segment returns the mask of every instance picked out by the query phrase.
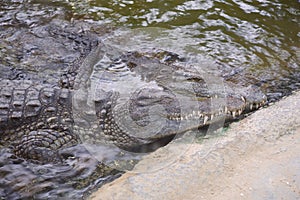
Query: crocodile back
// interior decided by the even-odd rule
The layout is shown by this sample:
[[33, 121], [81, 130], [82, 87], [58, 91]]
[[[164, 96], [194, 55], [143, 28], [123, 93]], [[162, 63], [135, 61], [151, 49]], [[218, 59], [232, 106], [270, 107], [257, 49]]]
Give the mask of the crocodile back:
[[4, 80], [0, 80], [0, 137], [2, 141], [12, 141], [25, 135], [34, 130], [43, 129], [52, 129], [60, 131], [69, 129], [69, 128], [72, 123], [72, 111], [71, 113], [72, 103], [71, 92], [66, 89], [60, 89], [54, 86], [47, 84], [34, 83], [30, 81]]

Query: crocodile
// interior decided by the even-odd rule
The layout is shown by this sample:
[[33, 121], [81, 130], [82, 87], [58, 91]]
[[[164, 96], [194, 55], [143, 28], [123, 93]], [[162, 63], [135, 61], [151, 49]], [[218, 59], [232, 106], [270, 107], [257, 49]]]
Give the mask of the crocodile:
[[[43, 84], [26, 80], [0, 80], [0, 131], [1, 144], [11, 146], [17, 156], [42, 163], [61, 161], [60, 150], [81, 143], [82, 139], [86, 136], [96, 141], [103, 136], [110, 142], [123, 149], [134, 151], [139, 151], [150, 145], [150, 151], [154, 150], [151, 145], [159, 141], [164, 141], [166, 145], [177, 133], [185, 131], [179, 129], [181, 122], [185, 120], [198, 119], [196, 127], [205, 126], [223, 114], [228, 119], [232, 119], [262, 106], [266, 103], [266, 97], [257, 87], [251, 86], [242, 88], [232, 83], [226, 83], [225, 87], [226, 91], [212, 93], [208, 90], [204, 80], [198, 73], [180, 65], [186, 61], [176, 54], [164, 50], [145, 52], [131, 51], [122, 53], [117, 57], [104, 62], [100, 61], [106, 50], [100, 44], [86, 57], [73, 84], [72, 88], [63, 88], [57, 85]], [[92, 100], [95, 107], [96, 125], [101, 129], [89, 135], [80, 136], [76, 131], [75, 120], [81, 117], [74, 113], [74, 99], [77, 91], [84, 90], [90, 85], [88, 78], [97, 62], [101, 69], [114, 75], [124, 70], [132, 79], [137, 78], [147, 85], [132, 92], [126, 104], [127, 107], [117, 108], [117, 104], [120, 100], [120, 90], [105, 90], [103, 83], [95, 92], [96, 96]], [[165, 125], [152, 136], [135, 135], [129, 132], [130, 127], [126, 127], [118, 122], [130, 118], [140, 127], [147, 127], [151, 118], [149, 112], [154, 104], [161, 105], [164, 111], [162, 118], [166, 120]], [[192, 93], [197, 104], [197, 108], [187, 109], [190, 113], [181, 112], [182, 106], [174, 93], [175, 89], [182, 90]], [[227, 101], [227, 105], [212, 111], [210, 103], [213, 98], [217, 98], [222, 95]], [[161, 74], [166, 69], [171, 71], [172, 77], [167, 83], [165, 75]], [[187, 90], [182, 82], [187, 80], [192, 87]], [[121, 76], [109, 81], [118, 81]], [[101, 81], [106, 80], [102, 73]], [[191, 94], [185, 93], [188, 97]], [[160, 73], [153, 74], [155, 71]]]
[[107, 32], [106, 27], [102, 26], [91, 25], [90, 23], [84, 23], [75, 20], [70, 23], [70, 22], [63, 20], [53, 19], [45, 24], [43, 23], [32, 26], [10, 26], [5, 29], [0, 29], [0, 43], [1, 49], [0, 60], [0, 78], [12, 80], [29, 80], [40, 81], [48, 83], [55, 84], [59, 81], [60, 86], [68, 88], [72, 87], [72, 82], [75, 78], [77, 71], [83, 60], [90, 52], [93, 49], [98, 45], [101, 34], [105, 34]]

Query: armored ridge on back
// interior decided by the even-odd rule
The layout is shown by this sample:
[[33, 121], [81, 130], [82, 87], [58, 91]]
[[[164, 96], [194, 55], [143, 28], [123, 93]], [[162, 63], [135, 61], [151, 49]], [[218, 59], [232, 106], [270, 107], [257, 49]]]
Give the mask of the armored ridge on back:
[[[145, 76], [145, 81], [154, 80], [163, 89], [143, 88], [130, 95], [128, 113], [121, 111], [117, 115], [113, 111], [118, 100], [118, 91], [102, 91], [102, 96], [94, 100], [97, 122], [103, 135], [111, 142], [124, 149], [134, 149], [141, 146], [148, 145], [178, 133], [178, 123], [183, 120], [198, 119], [198, 127], [207, 125], [218, 115], [225, 113], [228, 119], [233, 118], [243, 113], [259, 107], [266, 103], [266, 97], [256, 87], [241, 88], [231, 84], [226, 84], [227, 92], [220, 94], [225, 96], [228, 104], [216, 113], [209, 108], [209, 101], [215, 96], [206, 91], [202, 94], [203, 80], [200, 75], [181, 67], [178, 63], [182, 62], [177, 54], [165, 51], [153, 51], [153, 53], [137, 52], [126, 52], [118, 59], [111, 62], [110, 66], [123, 64], [124, 68], [136, 74]], [[80, 137], [73, 131], [74, 121], [72, 100], [74, 92], [82, 87], [88, 87], [88, 79], [93, 70], [93, 66], [99, 61], [99, 55], [105, 53], [103, 48], [100, 44], [86, 59], [78, 70], [84, 71], [74, 80], [74, 90], [48, 84], [42, 84], [31, 81], [5, 80], [0, 80], [0, 137], [2, 145], [8, 145], [12, 147], [17, 156], [42, 162], [57, 162], [61, 160], [59, 153], [61, 149], [80, 143]], [[183, 76], [193, 83], [193, 92], [196, 96], [199, 104], [199, 109], [187, 110], [191, 113], [183, 113], [173, 93], [174, 88], [179, 87], [180, 81], [172, 79], [168, 87], [164, 87], [165, 83], [162, 76], [151, 79], [149, 70], [143, 71], [144, 66], [157, 66], [170, 67], [175, 76]], [[132, 119], [143, 126], [147, 121], [148, 112], [153, 104], [159, 104], [163, 106], [167, 113], [165, 117], [167, 127], [162, 128], [162, 132], [150, 137], [136, 137], [126, 129], [116, 122], [124, 114], [129, 114]], [[96, 140], [100, 133], [91, 136]], [[172, 81], [178, 83], [172, 85]], [[149, 69], [153, 71], [158, 69]]]

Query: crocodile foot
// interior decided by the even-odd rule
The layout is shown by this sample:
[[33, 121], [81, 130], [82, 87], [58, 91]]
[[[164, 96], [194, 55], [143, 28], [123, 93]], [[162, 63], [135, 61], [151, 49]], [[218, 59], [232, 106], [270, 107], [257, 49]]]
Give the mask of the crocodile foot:
[[59, 153], [60, 147], [66, 147], [74, 145], [75, 135], [68, 132], [59, 132], [49, 129], [42, 130], [32, 131], [27, 135], [23, 135], [21, 139], [15, 142], [15, 146], [14, 150], [16, 155], [23, 158], [34, 161], [42, 163], [57, 162], [61, 162], [62, 160], [61, 156]]

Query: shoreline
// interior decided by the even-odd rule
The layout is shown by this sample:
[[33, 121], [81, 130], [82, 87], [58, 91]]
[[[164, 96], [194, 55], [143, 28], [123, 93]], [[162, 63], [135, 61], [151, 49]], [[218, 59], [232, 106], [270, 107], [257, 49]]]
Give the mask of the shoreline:
[[[299, 91], [267, 107], [259, 110], [242, 120], [231, 124], [223, 136], [207, 140], [200, 144], [196, 143], [191, 144], [187, 151], [178, 159], [167, 167], [151, 172], [127, 172], [114, 181], [103, 186], [95, 192], [90, 195], [88, 199], [98, 200], [103, 199], [176, 199], [267, 199], [295, 199], [300, 198], [300, 111], [300, 91]], [[150, 162], [155, 164], [154, 157], [150, 155], [145, 157], [145, 161]], [[157, 152], [163, 156], [163, 150], [159, 149]]]

